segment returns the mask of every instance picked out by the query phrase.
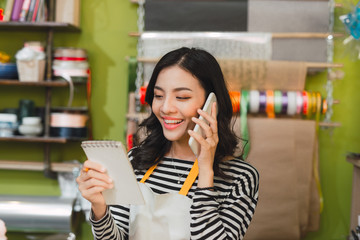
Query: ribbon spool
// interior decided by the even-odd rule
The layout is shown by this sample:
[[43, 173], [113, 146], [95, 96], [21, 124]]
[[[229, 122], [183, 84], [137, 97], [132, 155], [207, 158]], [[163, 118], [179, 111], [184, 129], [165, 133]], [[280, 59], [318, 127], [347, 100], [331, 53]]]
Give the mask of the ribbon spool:
[[[248, 92], [248, 102], [247, 107], [249, 112], [253, 114], [267, 114], [268, 118], [273, 118], [279, 114], [292, 116], [296, 114], [300, 115], [300, 114], [308, 118], [315, 116], [318, 112], [321, 114], [325, 114], [327, 110], [327, 102], [325, 98], [323, 99], [319, 92], [300, 91], [288, 91], [270, 90], [264, 91], [252, 90]], [[241, 92], [231, 91], [229, 93], [231, 100], [234, 113], [241, 112], [241, 102], [242, 96]]]
[[87, 130], [86, 123], [88, 119], [88, 116], [84, 114], [74, 113], [51, 113], [50, 122], [50, 135], [53, 136], [57, 137], [76, 138], [82, 138], [87, 136]]
[[274, 110], [276, 114], [277, 112], [277, 114], [282, 112], [283, 103], [282, 96], [282, 92], [280, 91], [274, 91]]
[[240, 106], [241, 92], [235, 91], [229, 91], [230, 98], [232, 103], [233, 112], [236, 113], [234, 112], [239, 112], [240, 110]]
[[64, 75], [71, 77], [73, 81], [82, 81], [86, 80], [89, 76], [89, 70], [88, 72], [89, 66], [88, 59], [86, 50], [79, 48], [56, 48], [54, 51], [53, 63], [52, 68], [54, 72], [54, 77], [59, 78], [63, 78]]
[[141, 86], [143, 87], [140, 87], [139, 92], [139, 96], [140, 102], [142, 105], [146, 105], [145, 96], [146, 96], [146, 92], [147, 88], [145, 86]]
[[292, 91], [288, 91], [290, 92], [287, 92], [287, 98], [288, 106], [287, 104], [286, 114], [291, 116], [296, 114], [297, 106], [297, 96], [296, 92]]
[[259, 112], [260, 104], [260, 95], [259, 91], [250, 91], [249, 94], [250, 101], [249, 106], [251, 114], [252, 113], [257, 113]]

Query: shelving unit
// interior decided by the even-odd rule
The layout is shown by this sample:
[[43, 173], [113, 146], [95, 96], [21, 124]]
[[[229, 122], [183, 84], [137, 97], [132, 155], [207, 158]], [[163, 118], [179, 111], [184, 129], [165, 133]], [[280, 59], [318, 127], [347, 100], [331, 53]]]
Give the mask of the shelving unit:
[[[45, 97], [44, 116], [44, 135], [37, 137], [14, 136], [12, 137], [0, 137], [0, 142], [14, 142], [43, 143], [44, 147], [43, 153], [44, 153], [43, 163], [39, 162], [31, 162], [0, 160], [0, 169], [37, 170], [43, 170], [46, 177], [51, 178], [56, 178], [56, 171], [70, 171], [75, 165], [64, 163], [51, 163], [50, 156], [51, 149], [51, 144], [55, 143], [60, 144], [64, 144], [73, 141], [81, 141], [86, 139], [84, 138], [73, 138], [51, 137], [50, 134], [50, 116], [51, 110], [57, 109], [61, 109], [62, 107], [51, 108], [52, 92], [52, 88], [68, 87], [69, 83], [66, 81], [52, 79], [52, 62], [53, 42], [54, 32], [81, 32], [80, 28], [67, 23], [54, 22], [54, 1], [50, 1], [49, 10], [49, 17], [50, 21], [44, 22], [0, 22], [0, 31], [25, 32], [39, 31], [40, 32], [47, 32], [46, 47], [46, 67], [45, 80], [41, 82], [21, 82], [18, 80], [12, 80], [0, 79], [0, 87], [8, 86], [21, 87], [41, 87], [45, 88], [44, 99]], [[87, 107], [82, 107], [74, 109], [87, 112]], [[73, 82], [77, 85], [85, 85], [87, 82]]]

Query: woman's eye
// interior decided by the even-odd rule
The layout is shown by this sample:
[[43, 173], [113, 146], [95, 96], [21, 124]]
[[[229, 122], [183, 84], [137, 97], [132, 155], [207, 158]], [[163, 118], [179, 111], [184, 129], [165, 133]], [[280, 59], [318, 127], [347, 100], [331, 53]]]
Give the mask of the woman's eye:
[[191, 98], [189, 97], [177, 97], [177, 99], [182, 100], [186, 100]]
[[162, 98], [162, 95], [156, 95], [155, 93], [154, 98], [160, 99], [158, 98]]

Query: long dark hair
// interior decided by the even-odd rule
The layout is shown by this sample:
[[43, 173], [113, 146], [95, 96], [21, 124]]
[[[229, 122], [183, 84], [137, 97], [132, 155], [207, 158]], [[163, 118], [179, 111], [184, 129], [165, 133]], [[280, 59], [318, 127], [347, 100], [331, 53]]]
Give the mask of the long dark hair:
[[[156, 65], [154, 69], [147, 88], [145, 99], [148, 104], [152, 106], [154, 95], [154, 87], [160, 72], [165, 68], [176, 65], [188, 72], [198, 79], [200, 83], [205, 90], [207, 97], [210, 92], [214, 92], [217, 97], [218, 117], [217, 116], [218, 126], [218, 132], [219, 140], [216, 151], [213, 168], [215, 175], [222, 175], [219, 168], [219, 164], [224, 157], [234, 155], [237, 144], [237, 138], [235, 134], [232, 130], [231, 121], [232, 123], [232, 105], [226, 84], [220, 67], [217, 61], [211, 54], [204, 50], [184, 47], [170, 52], [163, 56]], [[132, 164], [135, 169], [146, 169], [161, 160], [164, 155], [171, 149], [171, 142], [164, 137], [161, 125], [153, 112], [151, 115], [140, 124], [137, 135], [134, 142], [138, 146], [131, 151], [130, 156], [133, 156]], [[145, 135], [146, 137], [139, 141], [139, 135]]]

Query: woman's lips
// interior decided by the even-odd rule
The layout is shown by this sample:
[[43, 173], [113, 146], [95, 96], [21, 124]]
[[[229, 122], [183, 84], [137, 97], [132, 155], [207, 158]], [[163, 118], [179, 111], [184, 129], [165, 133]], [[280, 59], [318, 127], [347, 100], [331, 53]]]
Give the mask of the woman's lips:
[[167, 118], [163, 118], [164, 127], [167, 129], [174, 129], [178, 127], [183, 121], [184, 120], [179, 119]]

